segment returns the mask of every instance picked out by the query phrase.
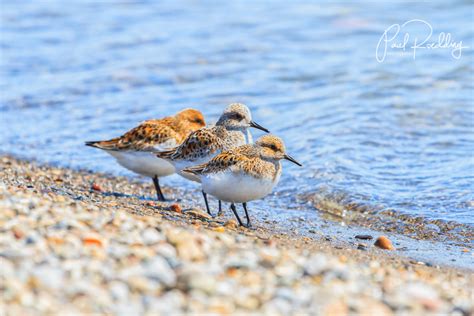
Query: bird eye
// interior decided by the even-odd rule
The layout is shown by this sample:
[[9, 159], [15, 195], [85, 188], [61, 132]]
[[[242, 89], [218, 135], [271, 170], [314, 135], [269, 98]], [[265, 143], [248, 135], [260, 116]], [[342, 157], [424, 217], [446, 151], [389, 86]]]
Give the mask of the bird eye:
[[273, 151], [277, 151], [277, 147], [276, 146], [272, 144], [270, 147]]
[[242, 121], [244, 118], [241, 114], [237, 113], [236, 112], [233, 116], [233, 118], [239, 121]]

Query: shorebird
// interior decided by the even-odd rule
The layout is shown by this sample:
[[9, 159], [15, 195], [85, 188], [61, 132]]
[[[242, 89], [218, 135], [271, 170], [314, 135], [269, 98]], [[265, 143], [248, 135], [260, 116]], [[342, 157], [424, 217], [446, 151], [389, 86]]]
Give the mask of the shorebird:
[[[200, 177], [188, 172], [185, 173], [181, 171], [188, 167], [208, 162], [211, 158], [220, 153], [253, 141], [249, 129], [251, 127], [256, 128], [268, 133], [268, 130], [252, 120], [251, 113], [246, 105], [238, 103], [233, 103], [227, 107], [220, 117], [215, 126], [202, 128], [192, 133], [186, 138], [181, 145], [174, 149], [157, 153], [158, 157], [166, 160], [173, 164], [178, 174], [192, 181], [200, 182]], [[202, 191], [206, 207], [208, 214], [212, 215], [210, 211], [206, 192]], [[219, 200], [219, 214], [221, 211], [221, 203]]]
[[165, 151], [180, 145], [185, 138], [192, 132], [197, 130], [205, 126], [205, 121], [202, 113], [194, 109], [185, 109], [172, 116], [159, 119], [147, 120], [119, 137], [104, 141], [89, 141], [85, 143], [86, 145], [104, 150], [115, 158], [120, 165], [138, 174], [151, 177], [153, 181], [159, 201], [166, 201], [160, 187], [159, 178], [173, 174], [175, 170], [174, 166], [168, 162], [162, 159], [158, 159], [154, 153], [158, 151]]
[[[281, 139], [273, 135], [265, 135], [258, 139], [255, 144], [244, 145], [218, 155], [206, 163], [184, 169], [182, 173], [188, 173], [199, 178], [202, 185], [202, 190], [207, 194], [214, 196], [220, 200], [231, 203], [231, 208], [240, 225], [247, 227], [251, 227], [250, 219], [247, 208], [247, 202], [260, 199], [271, 193], [273, 189], [279, 181], [282, 170], [280, 160], [285, 159], [290, 161], [302, 167], [302, 165], [286, 153], [285, 145]], [[243, 224], [236, 210], [235, 203], [242, 203], [245, 213], [247, 221], [246, 225]]]

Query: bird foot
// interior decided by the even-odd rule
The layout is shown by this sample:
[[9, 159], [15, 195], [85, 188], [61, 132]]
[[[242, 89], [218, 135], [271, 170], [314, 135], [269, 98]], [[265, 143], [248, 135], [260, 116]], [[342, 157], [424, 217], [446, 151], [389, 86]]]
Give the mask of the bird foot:
[[250, 224], [242, 224], [241, 226], [247, 229], [252, 230], [256, 230], [256, 227], [255, 227]]

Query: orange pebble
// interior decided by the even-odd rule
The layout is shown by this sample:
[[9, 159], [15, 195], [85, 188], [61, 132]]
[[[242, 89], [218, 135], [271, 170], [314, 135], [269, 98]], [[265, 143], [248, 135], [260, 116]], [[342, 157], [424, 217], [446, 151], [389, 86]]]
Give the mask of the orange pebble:
[[92, 190], [101, 192], [102, 190], [102, 188], [98, 185], [99, 184], [93, 183], [91, 189], [92, 187]]
[[98, 246], [102, 246], [102, 241], [96, 237], [86, 237], [82, 239], [84, 240], [83, 241], [84, 245], [90, 246], [94, 245]]
[[48, 237], [47, 239], [49, 243], [55, 244], [60, 245], [58, 244], [63, 244], [64, 242], [65, 241], [61, 238], [57, 237]]
[[181, 213], [182, 213], [182, 210], [179, 204], [173, 204], [170, 206], [170, 210], [174, 212]]
[[226, 222], [225, 222], [224, 226], [230, 228], [234, 228], [238, 227], [238, 225], [236, 221], [232, 219], [230, 220], [229, 220]]
[[382, 249], [389, 250], [395, 250], [395, 248], [392, 244], [392, 243], [388, 238], [384, 236], [379, 236], [381, 237], [378, 237], [374, 244], [376, 246]]
[[231, 267], [227, 269], [227, 275], [230, 277], [236, 277], [239, 272], [239, 269], [235, 268], [236, 267]]
[[13, 234], [16, 239], [22, 239], [24, 237], [24, 233], [20, 230], [18, 228], [14, 228], [13, 230]]

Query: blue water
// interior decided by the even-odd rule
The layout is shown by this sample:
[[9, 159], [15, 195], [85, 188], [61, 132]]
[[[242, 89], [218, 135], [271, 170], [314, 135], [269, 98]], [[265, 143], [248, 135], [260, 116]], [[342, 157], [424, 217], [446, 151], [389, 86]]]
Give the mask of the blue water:
[[[302, 169], [286, 163], [283, 177], [277, 191], [289, 199], [293, 195], [314, 195], [321, 199], [348, 201], [416, 216], [474, 224], [474, 125], [473, 74], [474, 56], [473, 3], [458, 1], [446, 3], [383, 2], [369, 1], [356, 4], [343, 1], [316, 4], [284, 1], [253, 2], [173, 1], [113, 4], [64, 1], [34, 1], [22, 3], [2, 1], [0, 5], [1, 22], [0, 47], [0, 79], [1, 151], [60, 165], [128, 175], [105, 153], [83, 146], [84, 141], [117, 136], [144, 119], [169, 115], [184, 107], [194, 107], [201, 110], [209, 121], [214, 121], [225, 106], [232, 102], [243, 102], [252, 109], [255, 120], [283, 138], [291, 154], [305, 164]], [[454, 41], [463, 41], [464, 48], [459, 59], [453, 58], [449, 49], [418, 49], [415, 60], [409, 48], [403, 54], [389, 53], [381, 64], [376, 58], [375, 48], [385, 29], [395, 23], [401, 24], [412, 19], [422, 19], [434, 26], [432, 41], [436, 41], [440, 32], [451, 33]], [[414, 23], [409, 28], [410, 36], [426, 36], [426, 26]], [[173, 175], [164, 184], [194, 186]]]

